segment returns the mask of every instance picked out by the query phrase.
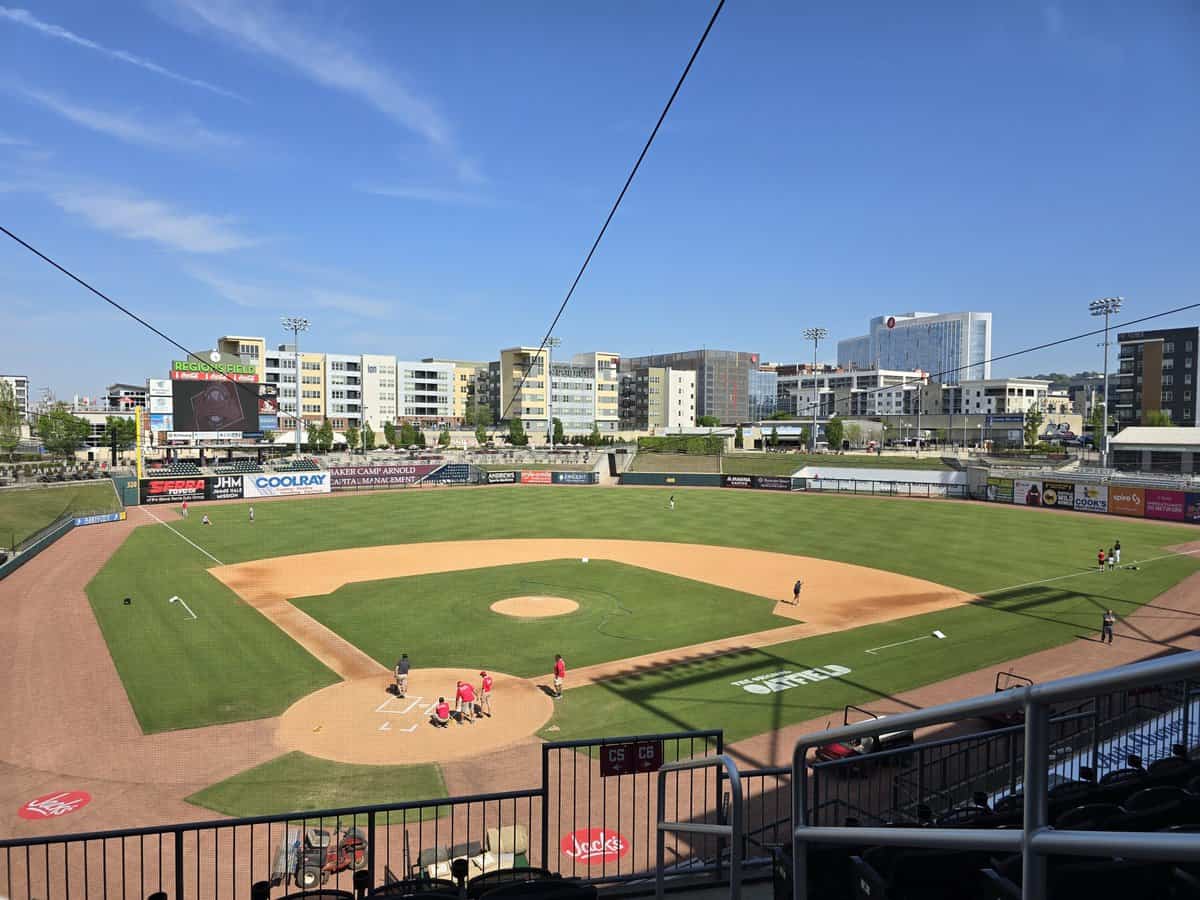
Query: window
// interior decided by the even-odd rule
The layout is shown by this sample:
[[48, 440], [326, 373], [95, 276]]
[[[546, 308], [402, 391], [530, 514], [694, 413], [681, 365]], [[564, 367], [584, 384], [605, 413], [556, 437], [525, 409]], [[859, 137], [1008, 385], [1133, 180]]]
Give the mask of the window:
[[1162, 352], [1165, 354], [1174, 354], [1174, 346], [1173, 342], [1165, 342], [1163, 346]]
[[1173, 391], [1163, 391], [1162, 396], [1162, 402], [1173, 402]]

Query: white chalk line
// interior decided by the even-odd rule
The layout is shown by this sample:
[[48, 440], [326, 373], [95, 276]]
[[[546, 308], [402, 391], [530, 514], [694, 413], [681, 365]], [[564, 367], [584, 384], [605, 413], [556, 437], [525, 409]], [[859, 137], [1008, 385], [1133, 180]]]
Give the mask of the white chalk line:
[[[996, 594], [1065, 579], [1093, 575], [1107, 574], [1098, 567], [1081, 570], [1066, 574], [977, 593], [977, 597], [985, 597], [991, 594]], [[1175, 551], [1162, 555], [1121, 564], [1122, 567], [1129, 565], [1141, 565], [1181, 556], [1189, 556], [1200, 553], [1200, 549], [1195, 550]]]
[[182, 598], [175, 594], [168, 602], [177, 601], [182, 604], [189, 614], [190, 616], [189, 620], [194, 620], [198, 618], [194, 612], [186, 602]]
[[218, 565], [225, 565], [209, 552], [181, 533], [167, 523], [150, 512], [143, 506], [138, 506], [142, 511], [151, 518], [171, 531], [183, 540], [212, 560]]
[[927, 639], [931, 639], [934, 635], [930, 634], [906, 640], [888, 644], [863, 651], [868, 654], [874, 654], [881, 650], [904, 645]]

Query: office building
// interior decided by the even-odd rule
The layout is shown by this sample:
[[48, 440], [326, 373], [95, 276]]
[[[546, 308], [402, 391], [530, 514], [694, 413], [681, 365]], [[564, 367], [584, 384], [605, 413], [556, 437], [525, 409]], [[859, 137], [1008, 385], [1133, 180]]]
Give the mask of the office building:
[[877, 317], [870, 321], [868, 334], [838, 341], [838, 366], [844, 369], [922, 370], [929, 373], [932, 380], [952, 385], [967, 380], [984, 380], [990, 378], [991, 334], [992, 314], [979, 312], [939, 313], [912, 312], [903, 314]]
[[1182, 328], [1118, 333], [1119, 371], [1113, 411], [1121, 427], [1146, 424], [1149, 413], [1163, 412], [1175, 426], [1196, 426], [1196, 375], [1200, 368], [1200, 326]]
[[690, 428], [695, 426], [696, 412], [696, 372], [658, 367], [647, 367], [620, 374], [620, 426], [622, 430], [642, 431], [677, 428]]
[[620, 359], [620, 371], [625, 373], [654, 367], [696, 372], [696, 414], [698, 419], [707, 416], [715, 417], [720, 424], [736, 424], [750, 421], [750, 372], [759, 369], [759, 354], [749, 352], [704, 349], [690, 351], [625, 358]]
[[755, 421], [760, 421], [773, 415], [777, 410], [778, 374], [774, 367], [761, 366], [749, 372], [749, 404], [750, 420]]
[[29, 380], [27, 376], [19, 375], [0, 375], [0, 380], [8, 383], [13, 391], [17, 410], [22, 421], [27, 421], [30, 415], [29, 392]]
[[919, 387], [929, 381], [924, 372], [869, 369], [843, 369], [818, 365], [815, 376], [811, 365], [777, 367], [777, 410], [801, 418], [813, 417], [815, 403], [818, 419], [833, 416], [866, 416], [870, 417], [914, 414], [919, 406]]

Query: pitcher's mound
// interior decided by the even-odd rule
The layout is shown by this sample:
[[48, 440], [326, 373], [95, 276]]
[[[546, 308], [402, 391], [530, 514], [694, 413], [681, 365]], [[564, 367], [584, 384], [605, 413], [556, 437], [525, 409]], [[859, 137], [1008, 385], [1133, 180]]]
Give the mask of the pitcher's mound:
[[540, 618], [567, 614], [578, 609], [578, 602], [566, 598], [547, 596], [521, 596], [503, 599], [492, 604], [490, 610], [505, 615], [522, 618]]

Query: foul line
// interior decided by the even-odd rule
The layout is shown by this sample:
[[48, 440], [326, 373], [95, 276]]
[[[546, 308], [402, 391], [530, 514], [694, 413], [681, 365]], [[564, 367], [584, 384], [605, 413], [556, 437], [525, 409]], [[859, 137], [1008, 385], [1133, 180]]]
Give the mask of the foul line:
[[[1065, 579], [1093, 575], [1100, 575], [1106, 572], [1098, 567], [1090, 568], [1066, 574], [977, 593], [976, 597], [985, 597], [991, 594], [996, 594]], [[1141, 565], [1170, 558], [1200, 554], [1200, 549], [1195, 550], [1175, 551], [1158, 556], [1139, 560], [1134, 560], [1127, 564], [1122, 564], [1121, 568], [1130, 565]]]
[[919, 641], [932, 638], [933, 634], [929, 634], [914, 638], [885, 645], [869, 649], [864, 651], [868, 654], [874, 654], [878, 651]]
[[142, 511], [151, 518], [171, 531], [220, 566], [224, 565], [220, 560], [175, 529], [167, 523], [151, 513], [143, 506], [138, 506]]

